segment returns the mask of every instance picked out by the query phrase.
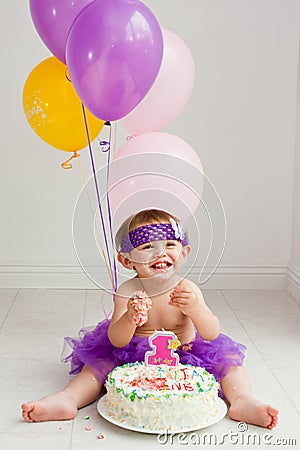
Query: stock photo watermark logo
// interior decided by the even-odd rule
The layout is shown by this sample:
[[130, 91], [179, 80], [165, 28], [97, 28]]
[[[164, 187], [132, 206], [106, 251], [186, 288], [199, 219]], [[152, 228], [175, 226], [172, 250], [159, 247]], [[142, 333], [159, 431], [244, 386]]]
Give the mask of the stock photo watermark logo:
[[159, 434], [157, 437], [158, 442], [161, 446], [168, 445], [180, 445], [185, 446], [189, 445], [200, 446], [221, 446], [230, 445], [239, 447], [242, 446], [273, 446], [271, 447], [278, 446], [290, 448], [293, 447], [297, 448], [299, 443], [296, 437], [280, 437], [269, 432], [265, 432], [261, 434], [254, 432], [249, 432], [247, 423], [243, 422], [238, 422], [236, 426], [236, 430], [231, 430], [228, 432], [217, 435], [214, 433], [199, 433], [201, 432], [182, 433], [174, 434], [170, 432]]
[[[118, 250], [113, 242], [115, 234], [124, 221], [133, 214], [144, 209], [159, 209], [167, 211], [187, 223], [192, 251], [182, 276], [186, 278], [192, 271], [199, 284], [203, 284], [213, 275], [219, 264], [224, 251], [226, 239], [226, 218], [221, 199], [214, 186], [207, 176], [188, 162], [169, 155], [149, 154], [145, 164], [145, 155], [136, 155], [111, 162], [109, 168], [109, 182], [107, 182], [108, 165], [103, 167], [97, 171], [97, 196], [95, 190], [95, 177], [91, 176], [79, 194], [74, 209], [72, 227], [74, 248], [78, 260], [84, 272], [93, 283], [110, 294], [113, 292], [110, 272], [113, 276], [116, 271], [119, 285], [133, 275], [120, 271], [116, 262]], [[141, 174], [139, 169], [146, 164]]]

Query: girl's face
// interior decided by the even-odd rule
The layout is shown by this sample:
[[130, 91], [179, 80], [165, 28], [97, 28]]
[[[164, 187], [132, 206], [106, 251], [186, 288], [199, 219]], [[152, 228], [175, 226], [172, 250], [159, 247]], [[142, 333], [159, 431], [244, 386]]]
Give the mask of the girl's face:
[[128, 259], [136, 271], [140, 278], [168, 278], [176, 273], [181, 267], [187, 258], [187, 257], [190, 252], [190, 246], [182, 246], [181, 242], [174, 240], [161, 240], [159, 241], [154, 241], [142, 244], [131, 251]]

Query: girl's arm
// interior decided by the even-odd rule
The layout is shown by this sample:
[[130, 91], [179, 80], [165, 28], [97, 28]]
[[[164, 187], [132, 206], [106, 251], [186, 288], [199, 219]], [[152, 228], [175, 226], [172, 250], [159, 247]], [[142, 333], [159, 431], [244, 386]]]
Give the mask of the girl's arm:
[[198, 309], [194, 313], [192, 316], [190, 316], [199, 334], [203, 339], [208, 340], [212, 340], [216, 339], [219, 335], [220, 331], [220, 326], [219, 319], [209, 310], [200, 305]]
[[220, 330], [220, 324], [218, 319], [207, 306], [205, 303], [202, 293], [199, 288], [190, 281], [184, 280], [174, 289], [170, 295], [170, 300], [169, 304], [179, 309], [184, 314], [190, 317], [201, 337], [206, 340], [213, 340], [218, 337]]
[[136, 324], [133, 323], [133, 318], [134, 310], [131, 304], [131, 299], [117, 294], [114, 301], [114, 310], [108, 330], [108, 337], [111, 343], [116, 347], [123, 347], [127, 345], [131, 340], [135, 332], [136, 328]]

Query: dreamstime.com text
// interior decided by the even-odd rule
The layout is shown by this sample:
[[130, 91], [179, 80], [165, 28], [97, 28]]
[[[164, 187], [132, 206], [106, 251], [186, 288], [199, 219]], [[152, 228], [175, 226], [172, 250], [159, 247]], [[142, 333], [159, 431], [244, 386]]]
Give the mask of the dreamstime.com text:
[[219, 436], [213, 433], [198, 433], [194, 432], [186, 433], [181, 433], [175, 434], [170, 432], [161, 434], [157, 436], [158, 442], [162, 445], [179, 445], [216, 446], [220, 446], [228, 444], [239, 446], [268, 445], [273, 446], [287, 446], [296, 448], [298, 443], [296, 438], [288, 437], [279, 437], [274, 435], [269, 432], [265, 432], [262, 434], [248, 432], [248, 425], [242, 421], [237, 424], [237, 431], [230, 430], [229, 432], [220, 434]]

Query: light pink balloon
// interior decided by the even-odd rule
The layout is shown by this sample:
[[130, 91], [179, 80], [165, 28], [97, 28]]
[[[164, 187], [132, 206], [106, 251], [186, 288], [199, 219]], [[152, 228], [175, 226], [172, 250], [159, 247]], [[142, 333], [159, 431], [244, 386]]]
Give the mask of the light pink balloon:
[[202, 172], [203, 172], [202, 164], [198, 155], [195, 151], [186, 141], [175, 135], [163, 132], [147, 132], [149, 133], [144, 133], [132, 138], [127, 142], [118, 150], [113, 159], [116, 160], [126, 156], [151, 153], [164, 154], [177, 157], [189, 162], [189, 163], [197, 168]]
[[163, 29], [164, 49], [162, 63], [159, 72], [155, 81], [148, 93], [135, 109], [121, 120], [122, 125], [132, 134], [138, 134], [153, 131], [160, 131], [175, 119], [179, 115], [186, 105], [190, 97], [193, 88], [195, 77], [195, 67], [192, 54], [183, 40], [174, 33], [168, 30]]
[[120, 184], [113, 186], [109, 192], [110, 204], [114, 223], [118, 223], [119, 226], [130, 216], [146, 209], [158, 209], [166, 211], [183, 221], [187, 221], [196, 210], [200, 202], [200, 198], [187, 186], [183, 184], [178, 180], [175, 180], [163, 175], [152, 175], [147, 174], [140, 176], [135, 174], [128, 180], [121, 181]]
[[196, 152], [190, 145], [180, 138], [171, 134], [159, 132], [152, 132], [139, 135], [127, 142], [116, 154], [113, 159], [110, 170], [109, 196], [112, 213], [118, 217], [118, 222], [121, 222], [131, 215], [141, 210], [149, 208], [163, 209], [185, 221], [198, 207], [203, 189], [204, 179], [202, 164]]

